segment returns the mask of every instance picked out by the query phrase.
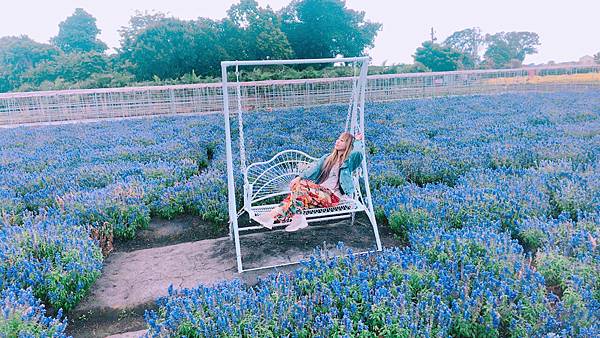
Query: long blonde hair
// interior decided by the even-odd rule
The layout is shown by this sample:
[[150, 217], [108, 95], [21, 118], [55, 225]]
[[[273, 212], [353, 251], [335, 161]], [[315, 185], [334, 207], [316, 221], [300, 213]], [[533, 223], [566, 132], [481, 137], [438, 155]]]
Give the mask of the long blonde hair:
[[345, 141], [346, 147], [342, 150], [338, 150], [334, 147], [332, 152], [325, 160], [322, 166], [317, 182], [320, 183], [324, 182], [328, 177], [331, 170], [336, 163], [339, 163], [340, 165], [347, 159], [353, 148], [354, 136], [350, 133], [344, 132], [339, 136]]

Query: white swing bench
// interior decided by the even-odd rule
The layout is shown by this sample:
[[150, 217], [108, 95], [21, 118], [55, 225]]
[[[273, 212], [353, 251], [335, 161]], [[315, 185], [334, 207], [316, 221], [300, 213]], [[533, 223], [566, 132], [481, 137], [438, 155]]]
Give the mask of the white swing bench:
[[[249, 215], [251, 219], [271, 210], [280, 203], [264, 203], [276, 197], [280, 199], [290, 193], [289, 183], [318, 160], [299, 150], [286, 150], [278, 153], [267, 161], [254, 163], [248, 166], [244, 175], [245, 186], [244, 193], [244, 209]], [[352, 225], [354, 221], [355, 213], [365, 211], [366, 209], [360, 187], [360, 178], [363, 171], [359, 168], [353, 174], [355, 191], [342, 199], [339, 204], [334, 207], [324, 208], [313, 208], [307, 209], [302, 212], [306, 217], [308, 222], [314, 222], [341, 219], [352, 217]], [[244, 231], [261, 229], [262, 226], [251, 226], [239, 227], [239, 231]], [[275, 223], [274, 228], [285, 226], [289, 223]]]
[[[247, 61], [223, 61], [221, 65], [224, 115], [225, 125], [228, 195], [228, 203], [230, 234], [235, 244], [238, 272], [277, 267], [298, 263], [293, 262], [247, 269], [243, 268], [240, 238], [242, 232], [254, 232], [266, 229], [256, 222], [239, 226], [238, 219], [243, 212], [247, 212], [251, 219], [264, 213], [279, 205], [284, 196], [290, 193], [289, 183], [316, 162], [318, 159], [298, 150], [285, 150], [278, 153], [268, 160], [247, 165], [246, 160], [243, 126], [242, 94], [239, 78], [238, 66], [274, 65], [342, 62], [356, 64], [361, 63], [360, 77], [354, 76], [352, 80], [352, 94], [347, 114], [345, 130], [354, 134], [359, 131], [364, 132], [364, 106], [368, 57], [357, 57], [355, 58]], [[335, 207], [323, 208], [310, 208], [303, 211], [309, 223], [320, 222], [351, 218], [351, 225], [354, 224], [356, 212], [365, 212], [372, 226], [378, 251], [382, 250], [378, 229], [374, 213], [369, 184], [365, 151], [363, 146], [361, 166], [353, 172], [353, 180], [355, 191], [348, 193]], [[236, 83], [237, 111], [240, 140], [240, 163], [244, 181], [243, 192], [243, 208], [237, 212], [235, 194], [235, 180], [233, 174], [233, 160], [231, 140], [229, 89], [227, 67], [235, 66], [237, 79]], [[284, 227], [290, 223], [275, 223], [273, 229]]]

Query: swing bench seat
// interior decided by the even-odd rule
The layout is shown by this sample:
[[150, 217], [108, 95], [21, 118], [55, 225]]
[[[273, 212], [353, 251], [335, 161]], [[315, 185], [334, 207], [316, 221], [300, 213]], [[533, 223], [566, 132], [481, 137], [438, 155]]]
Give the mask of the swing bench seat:
[[[244, 176], [244, 210], [252, 217], [260, 215], [276, 207], [283, 198], [290, 193], [289, 183], [317, 161], [317, 159], [299, 150], [286, 150], [278, 153], [269, 160], [264, 162], [257, 162], [248, 166]], [[333, 207], [321, 208], [310, 208], [303, 211], [309, 223], [314, 222], [340, 219], [352, 217], [354, 213], [368, 210], [364, 205], [358, 182], [362, 171], [358, 168], [353, 175], [355, 191], [341, 200], [339, 204]], [[239, 227], [239, 231], [256, 230], [261, 229], [261, 225], [251, 226]], [[275, 223], [274, 228], [283, 226], [289, 223]]]

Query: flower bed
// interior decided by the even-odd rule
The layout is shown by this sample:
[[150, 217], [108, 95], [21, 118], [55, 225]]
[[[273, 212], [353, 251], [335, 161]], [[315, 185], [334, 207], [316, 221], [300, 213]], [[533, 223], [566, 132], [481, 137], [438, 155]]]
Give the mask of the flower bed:
[[24, 216], [23, 225], [4, 224], [0, 231], [0, 290], [9, 287], [31, 288], [34, 295], [56, 309], [68, 310], [74, 307], [82, 298], [92, 284], [100, 274], [103, 258], [99, 246], [89, 238], [89, 229], [80, 225], [73, 219], [64, 217], [59, 213], [52, 210], [35, 216], [31, 215]]
[[11, 286], [0, 291], [0, 303], [2, 312], [0, 314], [0, 336], [5, 337], [53, 337], [58, 338], [65, 337], [66, 319], [62, 319], [62, 310], [54, 317], [47, 316], [45, 308], [29, 289], [25, 290], [16, 288]]
[[586, 317], [572, 317], [575, 313], [565, 313], [566, 301], [555, 307], [553, 297], [546, 292], [543, 276], [532, 269], [519, 244], [510, 238], [510, 234], [491, 231], [489, 226], [447, 231], [419, 231], [411, 234], [411, 247], [404, 249], [387, 249], [381, 254], [365, 257], [328, 258], [323, 254], [312, 258], [291, 275], [282, 274], [272, 275], [251, 288], [238, 281], [222, 283], [214, 287], [201, 286], [191, 289], [169, 290], [169, 296], [158, 299], [159, 310], [145, 313], [150, 337], [188, 336], [193, 337], [281, 337], [380, 337], [447, 336], [470, 337], [514, 337], [570, 334], [585, 336], [598, 332], [597, 315], [589, 311]]
[[[409, 259], [418, 276], [430, 270], [432, 274], [414, 278], [450, 278], [453, 266], [430, 260], [431, 253], [414, 245], [416, 236], [436, 247], [431, 234], [460, 237], [487, 225], [490, 236], [500, 236], [511, 243], [501, 252], [528, 271], [526, 277], [503, 273], [492, 275], [503, 280], [518, 294], [536, 295], [534, 314], [545, 318], [539, 323], [521, 312], [522, 303], [508, 303], [504, 314], [479, 309], [482, 320], [460, 319], [446, 296], [434, 292], [422, 299], [439, 299], [451, 311], [440, 317], [410, 317], [413, 324], [393, 324], [393, 332], [382, 333], [384, 325], [369, 316], [375, 310], [388, 314], [387, 309], [365, 310], [351, 326], [344, 324], [344, 313], [333, 332], [325, 312], [305, 318], [325, 331], [306, 331], [306, 335], [336, 332], [354, 335], [362, 324], [372, 333], [385, 335], [421, 333], [463, 335], [495, 332], [504, 337], [511, 328], [520, 333], [553, 332], [563, 335], [583, 335], [598, 328], [588, 324], [597, 318], [588, 310], [598, 305], [597, 246], [589, 247], [598, 237], [600, 194], [600, 96], [597, 91], [580, 92], [511, 94], [411, 100], [367, 106], [367, 139], [368, 163], [378, 217], [413, 247], [386, 253], [382, 260], [397, 263]], [[130, 239], [154, 217], [168, 218], [190, 213], [224, 226], [227, 212], [222, 115], [196, 117], [175, 117], [12, 129], [0, 132], [0, 258], [0, 290], [14, 284], [26, 289], [52, 307], [68, 309], [76, 305], [99, 274], [103, 255], [89, 233], [105, 232]], [[328, 107], [256, 113], [246, 120], [246, 146], [249, 162], [264, 161], [285, 148], [295, 148], [316, 156], [328, 151], [343, 126], [346, 107]], [[455, 279], [452, 285], [459, 287], [475, 285], [497, 270], [481, 270], [470, 279]], [[375, 258], [361, 263], [361, 269], [379, 269]], [[232, 121], [234, 154], [237, 150], [237, 123]], [[276, 327], [255, 316], [255, 321], [272, 331]], [[238, 284], [238, 296], [255, 292]], [[343, 262], [336, 262], [338, 271], [354, 270]], [[167, 309], [153, 318], [167, 323]], [[405, 318], [424, 308], [403, 309]], [[532, 254], [531, 266], [516, 257]], [[412, 281], [401, 279], [396, 287], [406, 288]], [[236, 175], [238, 198], [241, 194], [241, 175]], [[493, 293], [498, 291], [484, 282], [482, 287]], [[462, 252], [446, 253], [455, 261]], [[498, 319], [516, 316], [513, 324]], [[525, 247], [526, 253], [513, 254], [520, 251], [519, 243]], [[378, 276], [369, 289], [381, 281]], [[560, 251], [551, 245], [560, 242]], [[539, 285], [546, 292], [540, 297]], [[505, 264], [476, 261], [480, 264]]]

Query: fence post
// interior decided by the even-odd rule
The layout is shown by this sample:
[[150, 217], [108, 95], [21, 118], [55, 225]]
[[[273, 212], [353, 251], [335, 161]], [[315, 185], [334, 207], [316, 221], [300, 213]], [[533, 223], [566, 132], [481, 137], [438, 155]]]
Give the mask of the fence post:
[[170, 107], [170, 112], [171, 114], [175, 114], [176, 113], [175, 98], [174, 89], [172, 88], [169, 89]]

